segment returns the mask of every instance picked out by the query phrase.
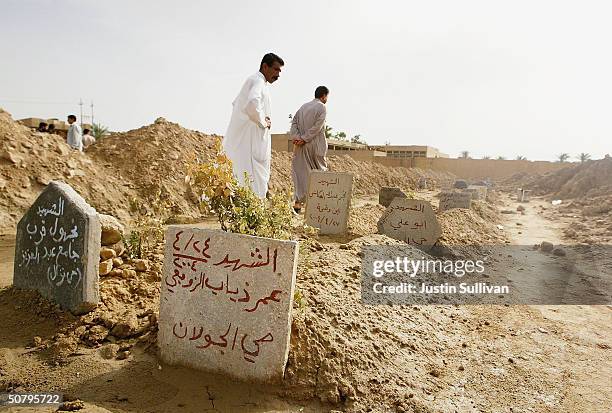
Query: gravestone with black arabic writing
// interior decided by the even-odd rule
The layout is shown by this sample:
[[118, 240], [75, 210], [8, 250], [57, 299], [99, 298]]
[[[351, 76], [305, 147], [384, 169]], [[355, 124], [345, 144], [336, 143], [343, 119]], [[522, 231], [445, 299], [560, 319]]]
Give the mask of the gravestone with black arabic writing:
[[384, 234], [390, 237], [407, 243], [428, 251], [441, 235], [441, 228], [434, 212], [429, 202], [421, 200], [402, 198], [395, 198], [383, 214], [377, 224], [379, 233]]
[[438, 210], [441, 212], [454, 208], [459, 208], [470, 209], [472, 204], [472, 192], [447, 191], [445, 192], [441, 192], [439, 196], [439, 206]]
[[13, 284], [17, 288], [38, 290], [45, 297], [76, 314], [84, 313], [94, 308], [99, 302], [98, 269], [101, 233], [101, 225], [95, 209], [89, 205], [71, 186], [59, 181], [52, 181], [39, 196], [19, 222], [17, 227]]
[[309, 183], [306, 203], [305, 220], [306, 224], [319, 229], [319, 234], [338, 234], [346, 232], [349, 214], [349, 210], [352, 193], [352, 187], [353, 175], [349, 173], [345, 173], [317, 171], [312, 171], [309, 175]]
[[163, 274], [161, 285], [160, 310], [158, 340], [162, 359], [169, 364], [180, 365], [234, 377], [243, 380], [255, 380], [265, 382], [277, 382], [282, 380], [289, 350], [291, 315], [296, 276], [298, 243], [231, 233], [223, 231], [176, 225], [167, 229]]

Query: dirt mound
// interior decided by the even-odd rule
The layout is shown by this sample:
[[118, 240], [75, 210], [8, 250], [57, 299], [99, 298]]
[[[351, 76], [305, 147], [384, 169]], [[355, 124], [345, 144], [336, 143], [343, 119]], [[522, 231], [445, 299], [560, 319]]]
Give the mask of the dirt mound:
[[600, 159], [602, 160], [589, 161], [546, 174], [527, 183], [526, 187], [534, 190], [536, 194], [545, 195], [549, 195], [556, 198], [563, 199], [582, 197], [592, 197], [606, 195], [612, 195], [612, 158]]
[[105, 165], [91, 158], [86, 154], [71, 149], [59, 135], [36, 132], [14, 121], [8, 113], [0, 109], [0, 230], [13, 232], [17, 222], [46, 185], [52, 180], [61, 180], [69, 184], [99, 212], [116, 216], [123, 220], [129, 220], [128, 201], [137, 195], [130, 187], [129, 181], [114, 173], [111, 165]]
[[[333, 155], [328, 158], [329, 170], [337, 172], [349, 172], [354, 174], [353, 195], [368, 195], [377, 193], [382, 186], [395, 186], [404, 189], [416, 189], [421, 178], [427, 178], [428, 188], [433, 188], [450, 185], [456, 177], [451, 173], [429, 170], [423, 170], [416, 168], [390, 167], [375, 163], [355, 160], [348, 155], [338, 156]], [[291, 182], [291, 164], [292, 154], [288, 152], [273, 152], [272, 163], [272, 174], [270, 184], [270, 188], [274, 190], [282, 190], [287, 188], [287, 183]]]
[[94, 161], [110, 169], [110, 172], [126, 182], [138, 195], [136, 202], [132, 201], [132, 213], [144, 213], [151, 212], [153, 203], [164, 201], [171, 214], [195, 217], [199, 216], [193, 197], [185, 183], [185, 176], [189, 163], [205, 160], [210, 153], [218, 136], [206, 134], [184, 128], [163, 118], [158, 118], [154, 123], [134, 130], [111, 134], [90, 147], [88, 153]]

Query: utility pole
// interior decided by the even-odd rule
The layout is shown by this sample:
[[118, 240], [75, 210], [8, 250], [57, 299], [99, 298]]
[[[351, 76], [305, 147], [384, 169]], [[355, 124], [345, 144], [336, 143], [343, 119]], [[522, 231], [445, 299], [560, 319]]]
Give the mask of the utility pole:
[[80, 98], [79, 102], [80, 110], [80, 123], [81, 129], [83, 126], [83, 120], [82, 122], [83, 116], [83, 102], [81, 98]]
[[92, 99], [90, 107], [91, 109], [91, 117], [92, 127], [94, 123], [94, 104]]

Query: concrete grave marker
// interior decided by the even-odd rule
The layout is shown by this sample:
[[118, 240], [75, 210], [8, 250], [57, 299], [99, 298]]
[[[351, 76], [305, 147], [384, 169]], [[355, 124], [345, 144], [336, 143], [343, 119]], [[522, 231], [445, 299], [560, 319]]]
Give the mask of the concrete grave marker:
[[291, 324], [291, 313], [296, 276], [298, 243], [294, 241], [284, 241], [187, 226], [171, 226], [167, 229], [163, 275], [161, 283], [160, 311], [158, 339], [162, 358], [166, 362], [231, 376], [243, 380], [274, 382], [282, 380], [288, 355]]
[[17, 288], [38, 290], [45, 297], [76, 314], [84, 313], [94, 308], [99, 302], [98, 268], [101, 233], [101, 225], [95, 209], [86, 203], [84, 199], [66, 183], [53, 180], [43, 191], [22, 218], [17, 227], [13, 283]]
[[395, 197], [407, 198], [406, 194], [398, 187], [381, 187], [379, 194], [379, 204], [387, 208]]
[[428, 249], [437, 241], [441, 234], [441, 228], [434, 212], [429, 202], [420, 200], [401, 198], [395, 198], [385, 212], [377, 224], [379, 232], [393, 238], [421, 248]]
[[455, 181], [453, 187], [457, 189], [464, 189], [468, 187], [467, 181], [466, 181], [462, 179], [459, 179]]
[[349, 213], [349, 209], [352, 192], [352, 183], [353, 175], [348, 173], [314, 171], [309, 174], [309, 182], [306, 206], [305, 218], [306, 224], [320, 229], [320, 234], [337, 234], [346, 232]]
[[472, 200], [472, 193], [468, 192], [453, 192], [449, 191], [440, 193], [439, 210], [441, 212], [449, 209], [456, 208], [461, 208], [470, 209]]
[[472, 196], [472, 200], [486, 200], [487, 194], [487, 187], [485, 186], [475, 185], [471, 185], [464, 191], [470, 192]]

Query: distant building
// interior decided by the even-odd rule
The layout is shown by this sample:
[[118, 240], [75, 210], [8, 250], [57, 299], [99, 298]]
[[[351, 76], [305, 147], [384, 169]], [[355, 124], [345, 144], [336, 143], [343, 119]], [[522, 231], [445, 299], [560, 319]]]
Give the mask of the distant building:
[[370, 146], [370, 149], [386, 152], [388, 158], [399, 158], [403, 159], [408, 158], [449, 158], [447, 154], [440, 152], [437, 148], [429, 146], [411, 145], [383, 145], [379, 146]]

